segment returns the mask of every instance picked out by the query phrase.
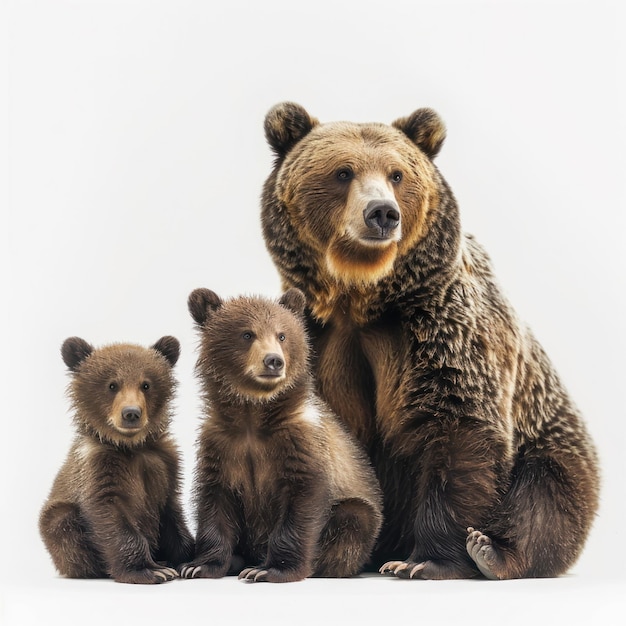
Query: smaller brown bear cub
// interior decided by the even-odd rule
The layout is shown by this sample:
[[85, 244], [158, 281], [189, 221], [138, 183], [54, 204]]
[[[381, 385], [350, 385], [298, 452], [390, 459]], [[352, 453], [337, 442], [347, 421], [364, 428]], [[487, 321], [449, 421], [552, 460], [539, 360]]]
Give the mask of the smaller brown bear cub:
[[175, 568], [193, 555], [193, 540], [186, 526], [179, 498], [179, 458], [177, 449], [168, 432], [170, 413], [169, 405], [176, 384], [171, 370], [178, 360], [180, 348], [177, 338], [165, 336], [149, 348], [126, 344], [118, 344], [96, 349], [82, 339], [75, 337], [67, 339], [62, 346], [62, 356], [72, 375], [69, 391], [73, 406], [77, 435], [40, 515], [39, 525], [42, 538], [60, 574], [73, 578], [94, 578], [109, 577], [124, 583], [160, 583], [178, 576]]
[[240, 297], [225, 302], [209, 289], [196, 289], [189, 297], [189, 309], [201, 334], [201, 344], [197, 372], [204, 392], [206, 417], [200, 434], [195, 487], [197, 526], [195, 559], [179, 571], [184, 578], [215, 578], [239, 572], [239, 578], [251, 581], [286, 582], [300, 580], [309, 576], [344, 577], [358, 574], [369, 558], [381, 525], [381, 495], [376, 478], [363, 452], [322, 401], [315, 396], [308, 362], [309, 348], [303, 324], [304, 296], [298, 289], [289, 289], [278, 302], [260, 298]]

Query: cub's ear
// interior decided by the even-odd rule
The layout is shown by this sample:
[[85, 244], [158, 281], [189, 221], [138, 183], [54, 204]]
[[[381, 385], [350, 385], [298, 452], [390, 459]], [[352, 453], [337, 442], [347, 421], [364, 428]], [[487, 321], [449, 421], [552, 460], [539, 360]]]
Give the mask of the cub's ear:
[[446, 129], [442, 120], [436, 112], [429, 108], [420, 108], [407, 117], [397, 119], [391, 125], [404, 133], [431, 159], [437, 155], [444, 142], [446, 135]]
[[264, 124], [265, 137], [278, 158], [283, 158], [294, 145], [304, 137], [319, 123], [317, 119], [310, 116], [301, 105], [290, 102], [284, 102], [276, 105], [267, 113]]
[[188, 302], [188, 310], [198, 326], [202, 326], [211, 315], [215, 311], [221, 307], [223, 303], [219, 296], [214, 292], [205, 288], [198, 288], [189, 295]]
[[78, 337], [70, 337], [63, 342], [61, 350], [62, 358], [70, 371], [77, 371], [79, 366], [94, 350], [93, 346], [88, 343], [84, 340]]
[[298, 315], [302, 315], [304, 311], [306, 300], [305, 302], [305, 297], [302, 291], [296, 288], [290, 288], [283, 294], [279, 300], [279, 304], [285, 307]]
[[163, 355], [172, 367], [177, 363], [180, 355], [180, 344], [177, 338], [170, 336], [164, 336], [157, 341], [151, 348]]

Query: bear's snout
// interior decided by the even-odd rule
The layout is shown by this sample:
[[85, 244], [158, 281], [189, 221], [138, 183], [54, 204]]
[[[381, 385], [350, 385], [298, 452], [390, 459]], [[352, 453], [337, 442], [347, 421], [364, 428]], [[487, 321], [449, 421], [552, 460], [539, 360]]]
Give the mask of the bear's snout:
[[275, 353], [270, 353], [265, 356], [263, 360], [264, 365], [266, 370], [266, 375], [273, 375], [278, 376], [281, 374], [284, 367], [284, 362], [283, 358], [279, 355]]
[[387, 199], [384, 200], [377, 199], [369, 201], [363, 212], [363, 217], [366, 225], [372, 233], [370, 236], [374, 238], [387, 239], [389, 235], [400, 223], [400, 212], [397, 204]]
[[122, 427], [127, 428], [135, 428], [139, 426], [139, 422], [142, 414], [142, 409], [138, 406], [124, 406], [121, 411], [122, 419]]

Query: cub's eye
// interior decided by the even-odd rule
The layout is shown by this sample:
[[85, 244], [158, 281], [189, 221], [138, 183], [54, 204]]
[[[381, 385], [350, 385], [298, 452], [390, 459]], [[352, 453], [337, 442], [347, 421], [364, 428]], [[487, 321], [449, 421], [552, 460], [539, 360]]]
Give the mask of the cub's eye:
[[109, 390], [113, 391], [117, 391], [118, 389], [118, 384], [114, 382], [111, 382], [109, 385]]
[[146, 391], [150, 389], [150, 383], [146, 382], [143, 382], [141, 386], [142, 390]]
[[284, 333], [280, 333], [278, 336], [279, 341], [283, 342], [284, 340], [285, 342], [286, 337]]
[[391, 180], [395, 183], [399, 183], [402, 180], [403, 176], [402, 172], [398, 171], [394, 171], [391, 176]]
[[253, 335], [251, 332], [247, 331], [242, 334], [242, 338], [247, 341], [248, 341], [252, 340], [253, 336]]
[[346, 167], [339, 169], [336, 173], [336, 178], [341, 182], [346, 182], [351, 180], [355, 176], [351, 169]]

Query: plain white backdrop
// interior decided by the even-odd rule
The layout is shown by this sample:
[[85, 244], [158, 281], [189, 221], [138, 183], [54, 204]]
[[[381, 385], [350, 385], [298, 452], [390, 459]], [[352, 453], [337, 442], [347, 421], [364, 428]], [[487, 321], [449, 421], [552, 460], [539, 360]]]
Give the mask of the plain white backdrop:
[[[2, 383], [0, 624], [32, 624], [56, 615], [67, 624], [178, 620], [276, 623], [415, 621], [443, 623], [611, 623], [611, 614], [624, 615], [624, 550], [626, 410], [624, 405], [626, 338], [624, 235], [626, 158], [624, 12], [617, 0], [459, 1], [284, 0], [215, 2], [208, 0], [6, 0], [1, 5], [3, 135], [1, 161]], [[505, 292], [544, 345], [583, 412], [600, 452], [603, 475], [602, 508], [582, 558], [566, 578], [542, 581], [403, 582], [372, 575], [348, 581], [307, 581], [284, 586], [249, 585], [236, 581], [177, 581], [154, 588], [139, 588], [106, 581], [68, 581], [57, 577], [37, 533], [37, 515], [72, 439], [72, 430], [59, 345], [72, 334], [99, 345], [120, 340], [149, 345], [166, 333], [179, 337], [183, 352], [176, 371], [180, 384], [173, 427], [184, 457], [186, 500], [189, 493], [199, 406], [193, 371], [196, 340], [185, 302], [191, 289], [206, 286], [225, 296], [248, 292], [279, 296], [280, 282], [262, 241], [258, 199], [272, 160], [261, 128], [266, 111], [282, 99], [298, 101], [320, 120], [391, 121], [425, 105], [435, 108], [446, 121], [449, 135], [437, 162], [458, 198], [464, 227], [488, 247]]]

